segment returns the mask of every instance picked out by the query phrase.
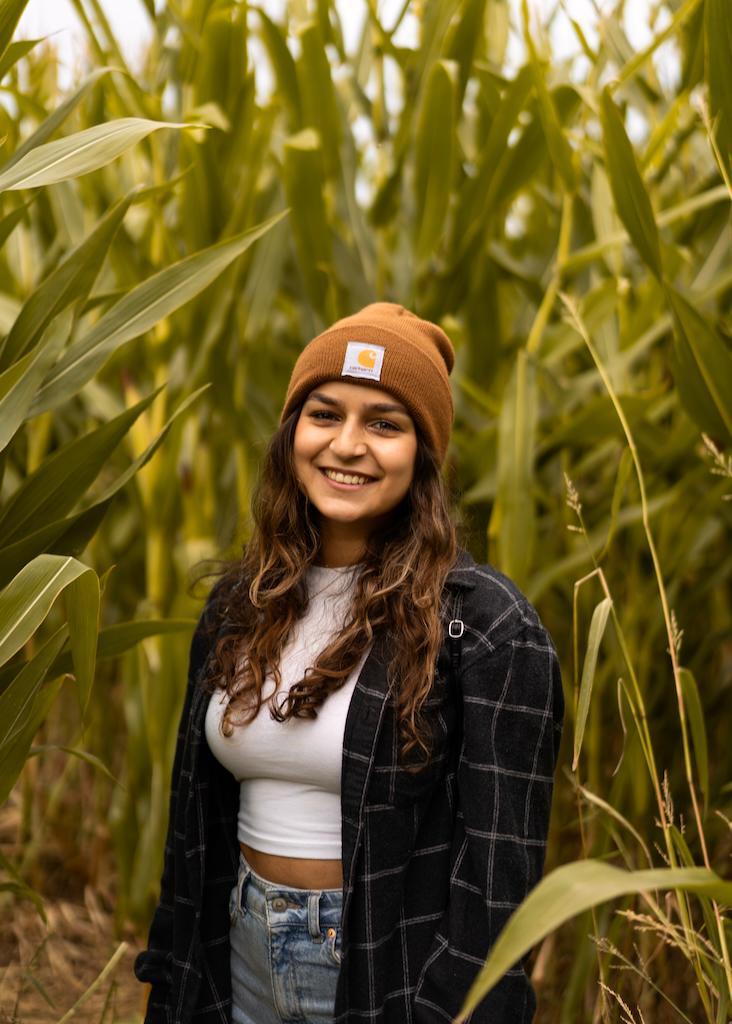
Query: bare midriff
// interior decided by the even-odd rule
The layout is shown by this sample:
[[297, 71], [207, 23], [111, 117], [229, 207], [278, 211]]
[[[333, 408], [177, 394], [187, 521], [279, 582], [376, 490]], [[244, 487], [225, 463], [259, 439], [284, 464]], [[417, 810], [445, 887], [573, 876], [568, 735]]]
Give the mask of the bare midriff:
[[338, 859], [325, 859], [295, 858], [277, 855], [257, 850], [240, 841], [240, 846], [247, 861], [255, 873], [269, 881], [297, 888], [312, 889], [332, 889], [341, 888], [343, 883], [342, 870], [342, 861]]

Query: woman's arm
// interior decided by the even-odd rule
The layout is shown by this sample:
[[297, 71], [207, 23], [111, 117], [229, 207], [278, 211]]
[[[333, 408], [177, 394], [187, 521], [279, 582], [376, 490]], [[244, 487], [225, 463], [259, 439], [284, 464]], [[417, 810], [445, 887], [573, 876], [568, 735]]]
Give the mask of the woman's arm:
[[[471, 658], [460, 673], [463, 727], [463, 742], [457, 769], [457, 806], [448, 907], [441, 921], [415, 993], [415, 1021], [419, 1024], [444, 1024], [446, 1013], [455, 1016], [505, 922], [542, 876], [551, 807], [554, 774], [562, 730], [564, 703], [558, 656], [548, 634], [541, 625], [524, 622], [492, 651], [486, 650]], [[471, 1024], [529, 1024], [534, 1015], [535, 997], [521, 965], [517, 962], [470, 1016]]]
[[134, 965], [134, 972], [138, 980], [152, 985], [144, 1024], [168, 1024], [171, 1018], [170, 995], [173, 959], [173, 930], [175, 899], [175, 832], [176, 814], [181, 783], [181, 770], [188, 732], [191, 705], [213, 638], [212, 625], [215, 620], [216, 606], [220, 585], [218, 580], [211, 591], [193, 634], [190, 648], [186, 695], [178, 727], [176, 745], [170, 787], [169, 813], [159, 900], [150, 926], [147, 948], [137, 955]]

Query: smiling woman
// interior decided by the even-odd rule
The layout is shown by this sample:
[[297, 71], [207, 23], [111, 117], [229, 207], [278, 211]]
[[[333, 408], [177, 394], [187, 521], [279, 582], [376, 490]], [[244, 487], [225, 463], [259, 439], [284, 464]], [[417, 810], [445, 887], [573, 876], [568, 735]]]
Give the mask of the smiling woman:
[[[455, 358], [443, 329], [394, 303], [379, 302], [335, 323], [305, 346], [294, 366], [277, 429], [265, 454], [252, 505], [254, 528], [241, 556], [216, 583], [193, 640], [187, 697], [179, 732], [161, 898], [136, 974], [153, 985], [146, 1021], [219, 1021], [228, 1011], [234, 1024], [326, 1024], [367, 1019], [386, 1024], [426, 1024], [454, 1017], [504, 921], [541, 876], [564, 701], [556, 652], [534, 609], [511, 581], [489, 565], [479, 566], [458, 543], [456, 522], [441, 470], [454, 421], [449, 376]], [[517, 966], [498, 983], [474, 1024], [529, 1024], [536, 1003], [527, 975]], [[465, 631], [465, 670], [450, 677], [455, 638]]]
[[[293, 452], [295, 472], [301, 487], [319, 514], [322, 565], [337, 566], [357, 562], [369, 535], [387, 523], [394, 509], [406, 495], [413, 477], [417, 443], [414, 421], [405, 406], [394, 402], [389, 392], [364, 384], [327, 382], [308, 394], [295, 430]], [[392, 414], [393, 420], [381, 419], [384, 413]]]

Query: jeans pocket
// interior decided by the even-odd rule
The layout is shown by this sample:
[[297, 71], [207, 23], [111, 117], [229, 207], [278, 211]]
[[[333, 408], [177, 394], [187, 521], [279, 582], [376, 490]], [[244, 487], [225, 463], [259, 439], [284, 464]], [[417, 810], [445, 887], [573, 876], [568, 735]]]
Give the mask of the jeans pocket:
[[235, 925], [240, 912], [240, 909], [238, 905], [238, 883], [235, 883], [230, 893], [229, 900], [229, 908], [230, 926], [233, 927]]

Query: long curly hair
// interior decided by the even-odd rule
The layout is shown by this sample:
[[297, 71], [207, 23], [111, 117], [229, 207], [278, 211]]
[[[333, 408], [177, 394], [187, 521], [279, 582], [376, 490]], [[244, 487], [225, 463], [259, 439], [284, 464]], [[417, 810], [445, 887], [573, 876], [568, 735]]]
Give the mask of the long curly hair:
[[418, 771], [430, 761], [431, 735], [420, 710], [432, 687], [438, 657], [444, 638], [447, 609], [442, 591], [446, 576], [454, 563], [461, 540], [457, 533], [463, 528], [433, 450], [418, 427], [414, 472], [409, 491], [393, 510], [388, 526], [369, 537], [355, 576], [351, 608], [343, 628], [305, 671], [305, 677], [291, 686], [285, 700], [280, 694], [279, 655], [293, 626], [307, 609], [306, 571], [319, 555], [318, 512], [298, 484], [293, 462], [293, 440], [302, 402], [273, 433], [267, 446], [252, 497], [250, 538], [243, 546], [241, 558], [217, 573], [217, 600], [226, 610], [226, 628], [215, 642], [201, 684], [208, 693], [224, 688], [229, 698], [221, 723], [223, 735], [231, 736], [234, 726], [252, 722], [263, 706], [262, 689], [269, 669], [283, 703], [268, 701], [271, 718], [281, 722], [294, 716], [314, 719], [326, 696], [342, 687], [379, 628], [387, 631], [393, 656], [386, 669], [397, 720], [400, 764], [416, 746], [424, 753], [424, 760], [405, 764], [406, 771]]

